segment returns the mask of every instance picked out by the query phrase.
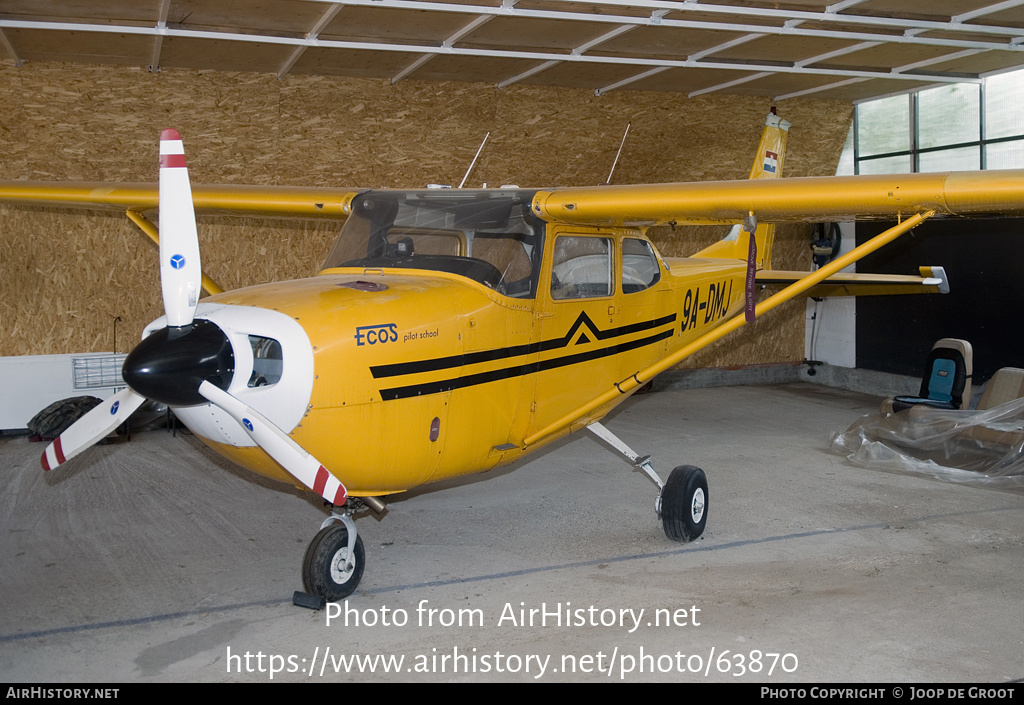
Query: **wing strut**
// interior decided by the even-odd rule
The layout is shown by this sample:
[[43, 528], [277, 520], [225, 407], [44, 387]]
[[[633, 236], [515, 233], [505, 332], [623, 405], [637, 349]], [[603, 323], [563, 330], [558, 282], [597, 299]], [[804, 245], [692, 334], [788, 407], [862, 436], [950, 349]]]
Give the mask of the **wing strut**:
[[[736, 315], [728, 321], [655, 364], [613, 385], [611, 389], [538, 431], [524, 438], [522, 447], [528, 447], [563, 430], [619, 397], [630, 392], [686, 358], [744, 325], [746, 321], [745, 315]], [[823, 280], [894, 240], [936, 213], [928, 210], [910, 217], [825, 266], [793, 283], [757, 305], [754, 314], [761, 316], [781, 304], [797, 296]]]
[[[141, 213], [131, 210], [127, 210], [126, 215], [131, 220], [155, 243], [159, 245], [159, 236], [157, 228]], [[202, 288], [206, 291], [208, 295], [214, 295], [226, 291], [204, 273], [202, 275]]]

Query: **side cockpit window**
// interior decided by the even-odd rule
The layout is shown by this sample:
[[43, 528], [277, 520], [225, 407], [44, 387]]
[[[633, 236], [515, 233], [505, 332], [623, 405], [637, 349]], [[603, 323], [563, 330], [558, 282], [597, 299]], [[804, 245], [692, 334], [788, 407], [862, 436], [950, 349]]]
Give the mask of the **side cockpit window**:
[[560, 236], [555, 240], [551, 285], [551, 295], [554, 300], [576, 299], [611, 296], [613, 287], [613, 255], [612, 242], [608, 237]]

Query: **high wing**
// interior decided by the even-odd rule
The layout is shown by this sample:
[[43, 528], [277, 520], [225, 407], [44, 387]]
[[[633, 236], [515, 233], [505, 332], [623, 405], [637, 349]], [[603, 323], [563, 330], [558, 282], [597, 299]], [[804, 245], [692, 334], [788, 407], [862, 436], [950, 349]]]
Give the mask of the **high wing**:
[[[1024, 214], [1024, 170], [996, 170], [986, 171], [839, 177], [814, 177], [616, 186], [575, 187], [541, 190], [534, 195], [533, 212], [543, 220], [580, 225], [736, 224], [753, 213], [759, 222], [812, 222], [876, 218], [897, 218], [928, 211], [944, 215]], [[362, 189], [276, 186], [193, 185], [194, 208], [207, 213], [258, 214], [285, 217], [347, 217], [351, 201]], [[9, 181], [0, 183], [0, 203], [69, 208], [146, 210], [157, 206], [156, 183], [120, 184], [108, 183]]]
[[[282, 217], [323, 217], [346, 218], [352, 198], [359, 193], [360, 189], [274, 186], [209, 185], [193, 185], [192, 193], [195, 210], [208, 213], [239, 215], [262, 215]], [[158, 208], [158, 183], [45, 182], [31, 181], [0, 182], [0, 203], [27, 206], [45, 206], [70, 209], [143, 211]]]
[[543, 219], [579, 225], [738, 224], [753, 212], [758, 222], [811, 222], [882, 218], [894, 219], [933, 210], [936, 215], [1024, 214], [1024, 170], [996, 170], [986, 171], [839, 177], [814, 177], [579, 188], [575, 187], [538, 192], [534, 199], [534, 213]]

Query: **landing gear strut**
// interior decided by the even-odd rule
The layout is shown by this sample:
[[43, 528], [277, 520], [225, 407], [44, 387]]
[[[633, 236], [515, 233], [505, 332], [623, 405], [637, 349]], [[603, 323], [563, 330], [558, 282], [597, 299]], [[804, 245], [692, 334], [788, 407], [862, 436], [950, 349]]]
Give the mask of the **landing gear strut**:
[[629, 460], [636, 468], [641, 469], [660, 489], [656, 505], [656, 510], [663, 523], [663, 528], [667, 536], [674, 541], [683, 542], [691, 541], [701, 536], [706, 525], [708, 501], [708, 484], [704, 472], [699, 468], [692, 466], [679, 466], [673, 470], [667, 482], [663, 483], [650, 462], [650, 456], [640, 456], [601, 424], [595, 421], [587, 426], [589, 430]]

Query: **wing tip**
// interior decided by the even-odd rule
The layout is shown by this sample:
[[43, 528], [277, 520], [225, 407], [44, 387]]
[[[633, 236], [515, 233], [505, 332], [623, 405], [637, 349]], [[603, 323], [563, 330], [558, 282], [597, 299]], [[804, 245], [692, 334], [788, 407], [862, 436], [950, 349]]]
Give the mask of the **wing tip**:
[[180, 141], [182, 139], [180, 133], [176, 129], [172, 128], [166, 128], [162, 130], [160, 139], [161, 141], [176, 140]]

